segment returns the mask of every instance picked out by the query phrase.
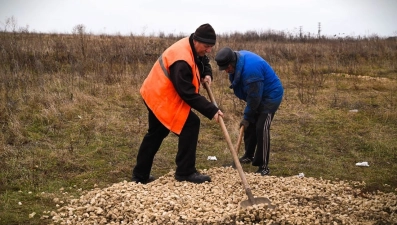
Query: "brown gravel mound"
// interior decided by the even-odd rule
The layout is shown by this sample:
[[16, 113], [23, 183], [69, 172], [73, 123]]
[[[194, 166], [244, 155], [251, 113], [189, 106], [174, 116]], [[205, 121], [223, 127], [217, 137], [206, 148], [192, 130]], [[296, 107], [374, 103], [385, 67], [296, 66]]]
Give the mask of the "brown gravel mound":
[[260, 176], [252, 173], [246, 174], [248, 182], [254, 196], [269, 198], [276, 207], [268, 210], [266, 205], [257, 205], [244, 209], [239, 208], [239, 202], [248, 199], [246, 195], [237, 172], [232, 168], [214, 168], [200, 172], [211, 175], [212, 183], [194, 184], [186, 182], [178, 182], [173, 178], [174, 170], [153, 182], [145, 185], [124, 181], [103, 189], [95, 189], [87, 192], [78, 199], [74, 199], [55, 212], [50, 213], [55, 224], [397, 224], [397, 196], [392, 193], [363, 194], [358, 187], [365, 184], [342, 181], [334, 182], [327, 180], [296, 176], [290, 177]]

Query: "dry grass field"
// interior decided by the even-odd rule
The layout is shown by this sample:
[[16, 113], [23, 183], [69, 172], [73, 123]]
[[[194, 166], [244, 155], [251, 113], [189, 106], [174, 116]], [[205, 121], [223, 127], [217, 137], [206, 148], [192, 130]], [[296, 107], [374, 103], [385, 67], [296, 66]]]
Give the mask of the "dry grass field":
[[[147, 128], [147, 113], [139, 95], [139, 87], [158, 56], [170, 45], [181, 37], [171, 35], [162, 37], [92, 35], [85, 33], [84, 29], [75, 29], [72, 34], [46, 34], [23, 32], [0, 32], [0, 224], [46, 224], [52, 221], [46, 216], [71, 198], [77, 198], [86, 190], [105, 187], [130, 179], [138, 148]], [[304, 173], [306, 177], [321, 179], [365, 182], [360, 188], [360, 194], [382, 192], [396, 194], [397, 188], [397, 39], [384, 39], [376, 37], [352, 38], [301, 38], [272, 33], [248, 32], [221, 35], [210, 56], [214, 72], [213, 92], [218, 104], [225, 115], [225, 122], [233, 142], [237, 140], [239, 124], [244, 106], [230, 90], [227, 75], [218, 71], [213, 58], [220, 48], [228, 46], [236, 50], [250, 50], [260, 55], [270, 63], [280, 77], [285, 88], [285, 97], [272, 125], [272, 146], [270, 162], [271, 176], [288, 177]], [[230, 164], [232, 159], [219, 124], [202, 117], [197, 156], [197, 169], [208, 169]], [[176, 135], [169, 134], [155, 158], [153, 174], [160, 178], [175, 169]], [[251, 174], [256, 168], [244, 164], [244, 171]], [[370, 167], [357, 167], [356, 162], [368, 162]], [[216, 156], [218, 161], [208, 161], [207, 156]], [[205, 90], [201, 87], [201, 93], [207, 97]]]

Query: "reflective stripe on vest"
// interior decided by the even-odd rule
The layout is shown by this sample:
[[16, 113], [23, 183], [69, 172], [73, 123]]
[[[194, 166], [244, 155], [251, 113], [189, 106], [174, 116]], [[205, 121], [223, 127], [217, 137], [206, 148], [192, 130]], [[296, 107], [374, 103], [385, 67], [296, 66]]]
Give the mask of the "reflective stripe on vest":
[[159, 61], [161, 68], [166, 76], [168, 78], [169, 78], [169, 74], [167, 70], [164, 65], [163, 58], [162, 60], [162, 55], [161, 55], [158, 60], [159, 60]]

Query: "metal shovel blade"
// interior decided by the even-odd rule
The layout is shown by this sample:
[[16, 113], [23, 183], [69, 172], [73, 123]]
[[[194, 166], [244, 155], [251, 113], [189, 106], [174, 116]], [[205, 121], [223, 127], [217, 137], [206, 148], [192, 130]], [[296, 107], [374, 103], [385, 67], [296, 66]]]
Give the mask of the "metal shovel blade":
[[264, 197], [257, 197], [252, 199], [254, 201], [252, 202], [251, 203], [250, 199], [245, 200], [240, 202], [240, 207], [245, 208], [255, 205], [262, 204], [267, 205], [268, 210], [269, 209], [273, 209], [276, 207], [273, 205], [271, 205], [271, 203], [269, 199]]

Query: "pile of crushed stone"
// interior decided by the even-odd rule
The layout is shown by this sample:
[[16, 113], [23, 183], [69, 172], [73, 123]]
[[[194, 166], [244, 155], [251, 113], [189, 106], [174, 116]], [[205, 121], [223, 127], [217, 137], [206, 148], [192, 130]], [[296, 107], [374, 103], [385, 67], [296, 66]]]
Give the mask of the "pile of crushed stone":
[[268, 197], [275, 208], [271, 209], [266, 205], [256, 205], [244, 209], [239, 207], [239, 202], [248, 199], [237, 171], [231, 167], [225, 168], [223, 167], [200, 171], [211, 176], [213, 182], [200, 184], [195, 184], [187, 182], [179, 182], [174, 179], [174, 170], [150, 183], [145, 185], [124, 181], [103, 189], [98, 188], [84, 193], [80, 198], [71, 200], [66, 204], [50, 214], [55, 224], [213, 224], [397, 224], [397, 196], [393, 193], [385, 193], [363, 194], [358, 187], [365, 184], [357, 182], [334, 181], [298, 176], [287, 177], [263, 176], [252, 173], [245, 173], [254, 197]]

